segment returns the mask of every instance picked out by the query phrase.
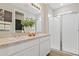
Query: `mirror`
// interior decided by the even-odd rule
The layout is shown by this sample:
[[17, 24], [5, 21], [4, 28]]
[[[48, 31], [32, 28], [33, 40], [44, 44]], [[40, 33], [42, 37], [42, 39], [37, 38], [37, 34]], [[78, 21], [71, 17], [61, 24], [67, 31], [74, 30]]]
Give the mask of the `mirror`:
[[[37, 19], [39, 19], [40, 12], [36, 9], [35, 9], [30, 5], [32, 4], [24, 3], [9, 3], [5, 4], [0, 4], [0, 37], [1, 37], [8, 34], [18, 33], [22, 33], [22, 29], [21, 20], [23, 20], [25, 18], [29, 17], [33, 18], [36, 22], [37, 23], [33, 26], [32, 31], [37, 32], [41, 32], [38, 30], [41, 30], [37, 27], [40, 27], [40, 23], [38, 22], [41, 22]], [[38, 24], [39, 24], [39, 25], [38, 26]]]

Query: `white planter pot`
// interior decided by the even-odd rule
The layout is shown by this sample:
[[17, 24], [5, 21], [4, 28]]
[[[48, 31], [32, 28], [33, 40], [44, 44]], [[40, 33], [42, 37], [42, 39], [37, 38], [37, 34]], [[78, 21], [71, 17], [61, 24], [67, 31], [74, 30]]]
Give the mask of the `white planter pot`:
[[24, 25], [24, 32], [26, 32], [26, 33], [31, 31], [32, 30], [31, 27], [25, 27]]

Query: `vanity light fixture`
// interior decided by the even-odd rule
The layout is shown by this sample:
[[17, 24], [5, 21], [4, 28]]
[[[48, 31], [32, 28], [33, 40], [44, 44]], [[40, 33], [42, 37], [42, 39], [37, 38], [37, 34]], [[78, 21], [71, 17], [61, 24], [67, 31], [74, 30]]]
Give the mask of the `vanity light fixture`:
[[40, 10], [40, 5], [37, 3], [31, 3], [32, 6], [39, 10]]

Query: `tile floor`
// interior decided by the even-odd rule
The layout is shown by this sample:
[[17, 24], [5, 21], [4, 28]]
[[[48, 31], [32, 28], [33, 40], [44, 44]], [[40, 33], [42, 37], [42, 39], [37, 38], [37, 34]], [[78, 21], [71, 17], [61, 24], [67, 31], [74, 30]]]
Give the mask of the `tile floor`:
[[51, 52], [47, 55], [50, 56], [75, 56], [75, 55], [65, 52], [55, 50], [51, 50]]

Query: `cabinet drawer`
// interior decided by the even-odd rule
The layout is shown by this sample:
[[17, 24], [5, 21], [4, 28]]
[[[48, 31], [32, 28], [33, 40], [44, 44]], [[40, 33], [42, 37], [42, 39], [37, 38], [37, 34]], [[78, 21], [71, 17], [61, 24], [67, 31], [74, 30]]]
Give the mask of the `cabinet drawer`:
[[20, 43], [12, 45], [13, 46], [8, 46], [4, 48], [0, 48], [0, 55], [6, 55], [7, 56], [8, 55], [12, 55], [24, 49], [26, 49], [31, 47], [37, 44], [38, 44], [39, 40], [37, 39], [33, 39], [35, 40], [32, 40]]

